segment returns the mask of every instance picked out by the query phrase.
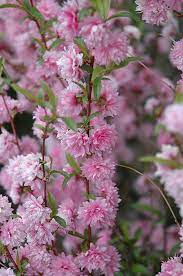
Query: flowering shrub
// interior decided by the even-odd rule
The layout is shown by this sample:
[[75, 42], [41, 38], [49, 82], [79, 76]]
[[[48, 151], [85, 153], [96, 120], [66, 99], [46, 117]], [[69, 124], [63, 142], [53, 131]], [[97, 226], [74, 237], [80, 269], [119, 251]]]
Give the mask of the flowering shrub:
[[[183, 43], [178, 31], [181, 27], [182, 7], [183, 1], [139, 0], [133, 1], [81, 0], [56, 1], [52, 0], [2, 0], [0, 6], [0, 120], [1, 127], [0, 142], [0, 183], [2, 190], [0, 197], [0, 275], [53, 275], [79, 275], [172, 275], [183, 276], [182, 253], [183, 228], [179, 224], [183, 215], [183, 157], [182, 153], [183, 75]], [[155, 163], [149, 166], [143, 166], [144, 163]], [[137, 165], [143, 172], [138, 171]], [[132, 172], [136, 173], [133, 179]]]

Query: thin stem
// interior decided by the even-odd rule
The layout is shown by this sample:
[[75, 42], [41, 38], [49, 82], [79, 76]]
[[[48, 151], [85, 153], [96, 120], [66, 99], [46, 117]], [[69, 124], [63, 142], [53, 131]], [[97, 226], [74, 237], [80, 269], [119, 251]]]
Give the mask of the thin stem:
[[41, 150], [42, 160], [42, 165], [43, 177], [42, 182], [43, 180], [44, 190], [44, 202], [46, 207], [47, 205], [47, 182], [46, 177], [45, 162], [45, 157], [46, 147], [47, 131], [49, 124], [49, 123], [45, 126], [45, 130], [43, 136], [42, 146]]
[[[46, 41], [45, 34], [44, 35], [41, 31], [41, 27], [40, 24], [36, 18], [33, 18], [34, 23], [35, 22], [40, 34], [41, 38], [42, 41], [46, 50], [48, 50], [48, 49]], [[30, 0], [30, 3], [33, 8], [34, 5], [33, 0]]]
[[138, 63], [153, 75], [157, 78], [159, 78], [160, 81], [166, 86], [174, 92], [175, 92], [173, 88], [165, 81], [160, 77], [154, 74], [156, 73], [152, 72], [154, 71], [152, 70], [142, 62], [140, 61], [138, 61]]
[[19, 153], [21, 153], [21, 149], [19, 143], [18, 137], [16, 131], [15, 125], [12, 117], [7, 104], [5, 99], [4, 95], [1, 95], [5, 106], [7, 112], [10, 120], [10, 122], [12, 129], [15, 139], [15, 144], [16, 144], [19, 151]]
[[76, 237], [77, 237], [81, 239], [85, 240], [85, 237], [83, 235], [76, 231], [68, 231], [68, 234], [73, 236]]
[[152, 179], [145, 175], [141, 172], [136, 169], [129, 166], [123, 165], [118, 165], [120, 164], [116, 165], [119, 167], [122, 167], [130, 170], [140, 175], [145, 177], [148, 181], [150, 183], [158, 190], [164, 200], [170, 211], [175, 221], [175, 222], [179, 228], [181, 227], [171, 207], [166, 197], [161, 189]]
[[[92, 95], [93, 84], [92, 81], [92, 73], [90, 73], [89, 78], [89, 82], [88, 99], [87, 115], [88, 117], [91, 115], [91, 111]], [[90, 244], [92, 239], [92, 232], [90, 224], [88, 227], [88, 243], [87, 245], [88, 249], [90, 248]], [[88, 180], [86, 178], [86, 193], [89, 194], [90, 192], [90, 184]], [[88, 124], [87, 132], [88, 138], [90, 135], [90, 120]], [[94, 62], [94, 57], [92, 57], [91, 60], [90, 65], [92, 68], [93, 70]]]
[[11, 255], [11, 254], [7, 246], [5, 246], [6, 251], [7, 255], [7, 256], [9, 259], [13, 264], [16, 270], [19, 271], [19, 269], [15, 261]]

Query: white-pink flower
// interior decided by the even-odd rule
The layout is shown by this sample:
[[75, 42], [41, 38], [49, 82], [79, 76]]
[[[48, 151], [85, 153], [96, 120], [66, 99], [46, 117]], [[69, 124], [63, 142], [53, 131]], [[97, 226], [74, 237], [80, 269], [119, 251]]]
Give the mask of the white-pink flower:
[[80, 276], [81, 274], [81, 273], [78, 266], [77, 265], [75, 259], [70, 255], [66, 256], [63, 252], [60, 256], [57, 256], [53, 258], [51, 265], [51, 275], [56, 276], [57, 276], [59, 272], [59, 275], [72, 276]]
[[182, 39], [179, 41], [175, 42], [170, 54], [170, 59], [173, 65], [177, 67], [177, 68], [183, 72], [183, 39]]
[[112, 208], [108, 205], [106, 200], [102, 198], [99, 197], [94, 200], [86, 201], [81, 205], [78, 211], [78, 218], [81, 222], [83, 225], [87, 225], [98, 227], [104, 226], [110, 224], [111, 226], [111, 219], [113, 219], [113, 212]]
[[11, 207], [11, 203], [9, 202], [7, 197], [5, 196], [0, 195], [0, 223], [4, 223], [5, 221], [9, 219], [9, 218], [12, 214], [13, 209]]
[[101, 156], [92, 156], [85, 161], [82, 166], [82, 172], [85, 177], [89, 180], [91, 181], [95, 181], [99, 180], [101, 181], [105, 179], [111, 179], [111, 178], [114, 174], [115, 164], [113, 160], [110, 159], [112, 158], [104, 158]]
[[62, 78], [66, 79], [68, 82], [74, 80], [78, 80], [78, 79], [81, 75], [81, 71], [80, 66], [82, 65], [83, 61], [83, 54], [78, 52], [78, 49], [73, 45], [72, 45], [67, 49], [66, 49], [60, 53], [60, 58], [57, 62], [59, 74], [60, 74]]
[[102, 151], [104, 151], [102, 152], [110, 150], [115, 146], [117, 139], [117, 133], [114, 127], [115, 126], [105, 125], [103, 127], [94, 129], [91, 136], [90, 140], [91, 145], [91, 149], [93, 152]]
[[183, 115], [183, 105], [181, 104], [172, 104], [168, 106], [167, 106], [165, 110], [163, 115], [162, 122], [170, 132], [175, 133], [177, 133], [183, 135], [183, 123], [182, 119]]

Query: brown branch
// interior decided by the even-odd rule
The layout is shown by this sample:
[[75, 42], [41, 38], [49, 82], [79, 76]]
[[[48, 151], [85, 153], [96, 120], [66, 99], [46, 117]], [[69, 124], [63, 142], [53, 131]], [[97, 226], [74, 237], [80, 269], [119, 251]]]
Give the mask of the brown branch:
[[[92, 73], [90, 73], [89, 78], [89, 83], [88, 100], [87, 115], [88, 117], [91, 115], [91, 111], [92, 95], [93, 84], [92, 81]], [[88, 227], [88, 241], [87, 245], [88, 249], [90, 248], [90, 244], [92, 239], [92, 232], [90, 224]], [[87, 196], [90, 192], [90, 184], [88, 180], [86, 178], [86, 190]], [[92, 68], [93, 70], [94, 62], [94, 57], [91, 57], [91, 60], [90, 65]], [[87, 135], [90, 136], [90, 122], [89, 120], [87, 131]]]
[[15, 139], [15, 144], [16, 144], [19, 151], [19, 153], [21, 153], [21, 149], [20, 147], [18, 138], [15, 126], [12, 115], [11, 114], [9, 110], [9, 108], [6, 102], [5, 97], [4, 95], [1, 95], [5, 106], [7, 112], [10, 120], [10, 122], [12, 129]]

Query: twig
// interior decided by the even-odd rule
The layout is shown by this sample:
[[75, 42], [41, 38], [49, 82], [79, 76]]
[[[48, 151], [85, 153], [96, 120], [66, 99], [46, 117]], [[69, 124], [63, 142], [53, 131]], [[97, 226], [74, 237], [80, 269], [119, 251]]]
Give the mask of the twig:
[[5, 246], [6, 251], [7, 255], [7, 256], [9, 259], [13, 264], [16, 270], [19, 271], [19, 269], [15, 261], [11, 255], [11, 254], [7, 246]]
[[9, 117], [12, 129], [15, 139], [15, 144], [16, 144], [19, 151], [19, 153], [21, 153], [21, 149], [19, 143], [18, 137], [16, 131], [16, 130], [13, 119], [10, 112], [4, 96], [5, 95], [1, 95], [5, 106], [7, 112]]
[[164, 200], [170, 211], [175, 221], [175, 222], [179, 228], [181, 227], [171, 207], [166, 197], [161, 189], [152, 179], [145, 175], [141, 172], [136, 169], [129, 166], [123, 165], [118, 165], [120, 164], [116, 165], [119, 167], [122, 167], [130, 170], [140, 175], [145, 177], [148, 181], [150, 183], [158, 190]]

